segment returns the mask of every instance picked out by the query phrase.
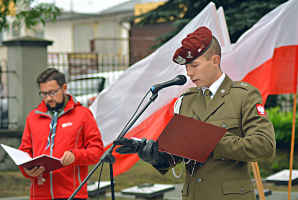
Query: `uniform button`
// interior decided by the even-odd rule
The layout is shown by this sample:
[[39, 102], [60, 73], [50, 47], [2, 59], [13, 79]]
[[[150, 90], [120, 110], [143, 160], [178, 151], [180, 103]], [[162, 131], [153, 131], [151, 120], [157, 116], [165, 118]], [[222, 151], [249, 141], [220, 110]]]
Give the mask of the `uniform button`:
[[244, 188], [241, 188], [241, 192], [244, 192]]
[[203, 165], [203, 163], [201, 163], [200, 162], [199, 167], [202, 167]]
[[221, 160], [225, 160], [226, 159], [222, 157]]
[[240, 84], [243, 85], [243, 83]]
[[232, 85], [235, 85], [235, 82], [232, 82]]
[[223, 89], [222, 88], [221, 93], [224, 93], [226, 91]]
[[189, 90], [190, 89], [187, 89], [187, 93]]
[[247, 84], [244, 84], [244, 86], [247, 86]]
[[226, 127], [225, 123], [223, 126], [222, 124], [222, 128], [226, 128]]
[[199, 177], [197, 180], [197, 183], [200, 183], [201, 181], [201, 179]]

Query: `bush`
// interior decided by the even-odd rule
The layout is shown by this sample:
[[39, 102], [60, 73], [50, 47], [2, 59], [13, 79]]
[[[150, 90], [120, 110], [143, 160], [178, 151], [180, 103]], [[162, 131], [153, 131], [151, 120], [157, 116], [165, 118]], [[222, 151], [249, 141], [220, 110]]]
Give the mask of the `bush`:
[[[275, 131], [275, 137], [277, 145], [277, 147], [284, 148], [288, 148], [291, 146], [292, 128], [293, 113], [292, 111], [288, 112], [284, 111], [281, 111], [280, 107], [276, 107], [272, 108], [266, 109], [266, 111], [269, 115], [269, 119], [273, 124]], [[298, 145], [298, 132], [297, 115], [296, 113], [295, 133], [295, 147], [297, 147]]]

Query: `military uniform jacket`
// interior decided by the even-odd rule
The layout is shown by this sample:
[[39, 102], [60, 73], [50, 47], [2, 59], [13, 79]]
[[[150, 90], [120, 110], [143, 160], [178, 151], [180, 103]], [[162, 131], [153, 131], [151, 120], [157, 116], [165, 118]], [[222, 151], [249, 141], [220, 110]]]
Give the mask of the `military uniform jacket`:
[[[196, 163], [193, 161], [186, 165], [186, 177], [182, 192], [183, 200], [252, 200], [256, 199], [250, 175], [250, 162], [255, 162], [265, 160], [274, 156], [276, 143], [273, 125], [270, 121], [268, 115], [260, 115], [257, 109], [256, 104], [262, 104], [260, 92], [256, 88], [249, 84], [241, 81], [232, 81], [227, 75], [206, 109], [205, 108], [204, 94], [200, 88], [190, 88], [185, 92], [180, 109], [180, 114], [190, 117], [218, 126], [229, 129], [226, 133], [211, 154], [204, 163]], [[166, 169], [158, 169], [161, 174], [165, 174], [169, 169], [175, 166], [172, 155], [167, 157], [171, 166]], [[182, 158], [174, 156], [176, 164], [181, 162]], [[193, 175], [191, 175], [193, 169]]]

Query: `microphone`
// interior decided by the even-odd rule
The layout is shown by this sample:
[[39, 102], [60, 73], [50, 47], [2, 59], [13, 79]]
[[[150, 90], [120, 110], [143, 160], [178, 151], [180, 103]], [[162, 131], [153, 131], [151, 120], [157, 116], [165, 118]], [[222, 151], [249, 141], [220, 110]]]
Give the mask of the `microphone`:
[[177, 76], [173, 79], [163, 83], [159, 84], [157, 84], [151, 87], [150, 89], [152, 93], [156, 93], [160, 90], [167, 87], [175, 85], [184, 85], [186, 83], [187, 79], [185, 75], [179, 75]]

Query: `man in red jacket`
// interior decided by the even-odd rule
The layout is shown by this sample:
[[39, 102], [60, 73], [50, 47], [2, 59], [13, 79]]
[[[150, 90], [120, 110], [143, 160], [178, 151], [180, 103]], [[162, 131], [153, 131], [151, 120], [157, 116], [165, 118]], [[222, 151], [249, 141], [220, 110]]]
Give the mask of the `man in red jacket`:
[[[88, 174], [88, 165], [92, 165], [98, 163], [104, 151], [100, 133], [95, 120], [91, 112], [88, 108], [84, 107], [70, 95], [66, 94], [67, 86], [64, 74], [53, 68], [49, 68], [41, 73], [38, 77], [36, 81], [40, 89], [39, 95], [44, 99], [38, 107], [30, 112], [27, 118], [21, 144], [19, 149], [27, 153], [32, 157], [36, 157], [44, 154], [61, 159], [61, 164], [66, 167], [47, 173], [43, 173], [46, 166], [41, 166], [28, 169], [19, 167], [25, 177], [31, 178], [31, 189], [30, 199], [68, 199], [85, 178]], [[86, 183], [77, 194], [74, 199], [88, 199], [87, 188]]]

